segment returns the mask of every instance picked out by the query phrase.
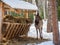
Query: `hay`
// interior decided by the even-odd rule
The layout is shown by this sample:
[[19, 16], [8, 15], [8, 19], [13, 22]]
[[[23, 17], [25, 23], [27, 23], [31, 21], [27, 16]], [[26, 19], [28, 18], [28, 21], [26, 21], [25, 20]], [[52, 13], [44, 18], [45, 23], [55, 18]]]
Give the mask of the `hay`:
[[32, 23], [33, 21], [29, 18], [23, 18], [17, 17], [17, 18], [10, 15], [7, 15], [7, 17], [6, 15], [4, 19], [3, 17], [3, 22], [7, 22], [14, 23], [21, 23], [25, 24], [28, 23]]

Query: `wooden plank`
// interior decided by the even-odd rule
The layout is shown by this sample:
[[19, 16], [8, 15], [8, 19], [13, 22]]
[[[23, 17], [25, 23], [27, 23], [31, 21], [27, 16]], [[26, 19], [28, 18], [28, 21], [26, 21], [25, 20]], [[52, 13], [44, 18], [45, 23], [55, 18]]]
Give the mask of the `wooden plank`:
[[14, 33], [13, 38], [15, 35], [16, 31], [18, 31], [18, 26], [20, 25], [16, 24], [17, 25], [15, 31], [14, 29]]
[[27, 32], [27, 30], [28, 28], [26, 24], [24, 27], [23, 34], [24, 32], [24, 36]]
[[14, 30], [10, 33], [12, 33], [11, 36], [12, 39], [13, 37], [16, 26], [16, 24], [14, 24], [14, 26], [12, 30]]
[[22, 24], [19, 24], [18, 31], [17, 31], [15, 36], [18, 36], [20, 30], [22, 26], [20, 25]]
[[21, 35], [23, 35], [25, 29], [25, 25], [23, 25], [23, 27], [21, 28], [23, 28], [21, 32]]
[[20, 36], [22, 29], [22, 24], [20, 24], [19, 33], [18, 31], [17, 35]]
[[13, 26], [13, 24], [11, 25], [10, 23], [11, 26], [8, 31], [6, 37], [6, 39], [9, 39], [9, 36], [11, 32], [11, 30]]
[[3, 3], [2, 4], [1, 0], [0, 1], [0, 41], [2, 41], [2, 32], [1, 34], [2, 30], [1, 31], [2, 27], [2, 20], [3, 16], [2, 18], [3, 12], [3, 7], [2, 9]]
[[22, 26], [20, 29], [19, 35], [22, 35], [23, 27], [24, 27], [22, 23], [21, 27]]
[[26, 24], [24, 28], [25, 28], [24, 33], [24, 35], [27, 34], [28, 25]]
[[12, 33], [14, 33], [14, 29], [16, 28], [16, 24], [15, 24], [11, 23], [11, 26], [13, 24], [13, 27], [9, 36], [9, 39], [12, 38]]
[[27, 24], [26, 28], [27, 26], [26, 31], [26, 37], [29, 30], [30, 25]]
[[26, 25], [26, 29], [25, 32], [26, 30], [25, 35], [27, 36], [30, 26], [30, 24], [28, 24]]
[[3, 23], [8, 25], [7, 26], [5, 34], [3, 36], [5, 37], [10, 27], [10, 23]]
[[24, 23], [23, 25], [22, 29], [23, 28], [21, 32], [22, 36], [23, 35], [25, 31], [24, 32], [26, 25]]
[[19, 34], [20, 36], [21, 34], [21, 32], [23, 28], [22, 28], [24, 26], [22, 25], [21, 24], [22, 27], [20, 29]]

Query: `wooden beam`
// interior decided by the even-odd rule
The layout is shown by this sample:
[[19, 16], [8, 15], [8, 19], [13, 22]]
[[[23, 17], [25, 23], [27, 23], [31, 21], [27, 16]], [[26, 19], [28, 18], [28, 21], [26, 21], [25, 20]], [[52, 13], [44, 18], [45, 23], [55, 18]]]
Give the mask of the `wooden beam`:
[[53, 41], [55, 45], [59, 45], [59, 36], [58, 23], [57, 13], [56, 0], [50, 0], [51, 2], [52, 15], [51, 14], [52, 19], [52, 23], [53, 27], [52, 25], [53, 31]]
[[2, 9], [3, 10], [2, 8], [3, 4], [0, 0], [0, 41], [2, 41], [2, 20], [3, 16], [2, 18], [3, 13]]

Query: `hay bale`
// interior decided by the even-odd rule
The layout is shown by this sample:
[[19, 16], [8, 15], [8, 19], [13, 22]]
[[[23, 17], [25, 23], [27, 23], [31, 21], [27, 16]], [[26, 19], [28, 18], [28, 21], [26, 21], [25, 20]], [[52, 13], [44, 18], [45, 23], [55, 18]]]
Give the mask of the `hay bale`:
[[14, 17], [10, 15], [6, 15], [8, 16], [5, 16], [5, 18], [3, 18], [4, 23], [5, 22], [9, 22], [13, 23], [14, 21]]

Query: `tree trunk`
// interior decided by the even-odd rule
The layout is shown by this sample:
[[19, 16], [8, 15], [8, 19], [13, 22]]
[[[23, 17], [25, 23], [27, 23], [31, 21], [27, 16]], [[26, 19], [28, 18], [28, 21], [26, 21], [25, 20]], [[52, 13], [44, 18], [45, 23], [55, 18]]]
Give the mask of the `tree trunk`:
[[43, 0], [43, 9], [44, 17], [44, 21], [46, 18], [46, 0]]
[[51, 2], [52, 1], [48, 0], [48, 9], [47, 7], [48, 11], [48, 16], [47, 27], [47, 32], [52, 32], [52, 24], [51, 19], [52, 11], [51, 6]]
[[57, 13], [56, 0], [50, 0], [51, 2], [52, 15], [51, 14], [52, 19], [52, 23], [53, 27], [52, 25], [53, 31], [53, 40], [55, 45], [58, 45], [59, 43], [59, 36], [58, 23]]
[[42, 4], [43, 0], [35, 0], [36, 2], [36, 4], [38, 8], [39, 15], [41, 16], [42, 14], [43, 9]]
[[36, 5], [36, 4], [35, 0], [32, 0], [32, 4]]

